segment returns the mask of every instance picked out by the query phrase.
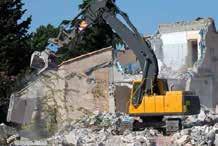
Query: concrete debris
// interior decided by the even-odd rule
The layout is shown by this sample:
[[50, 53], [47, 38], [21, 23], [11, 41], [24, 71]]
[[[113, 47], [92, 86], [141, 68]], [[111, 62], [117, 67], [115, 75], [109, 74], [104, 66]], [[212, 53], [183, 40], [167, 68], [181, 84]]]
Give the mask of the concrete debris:
[[214, 112], [203, 106], [201, 108], [200, 114], [197, 115], [187, 116], [185, 120], [184, 121], [184, 126], [187, 128], [189, 128], [193, 126], [198, 126], [209, 125], [211, 126], [215, 124], [216, 122], [217, 124], [218, 118], [218, 117]]
[[12, 145], [15, 146], [48, 146], [48, 142], [45, 140], [31, 140], [26, 138], [22, 138], [22, 139], [14, 141]]
[[49, 143], [54, 144], [62, 144], [85, 145], [149, 145], [151, 142], [150, 138], [151, 139], [158, 135], [159, 133], [158, 131], [151, 129], [145, 129], [144, 131], [140, 131], [134, 132], [131, 131], [133, 122], [133, 118], [121, 113], [117, 113], [113, 114], [109, 113], [100, 113], [98, 112], [91, 116], [86, 116], [82, 118], [76, 122], [72, 124], [74, 126], [68, 126], [59, 131], [56, 135], [48, 139]]
[[183, 71], [177, 72], [179, 71], [174, 71], [172, 67], [167, 66], [165, 63], [160, 60], [158, 60], [158, 61], [160, 72], [158, 76], [160, 77], [158, 78], [174, 79], [184, 80], [188, 81], [186, 80], [191, 79], [196, 76], [196, 73], [192, 70], [194, 69], [188, 69]]
[[[97, 112], [91, 116], [85, 116], [76, 122], [70, 125], [74, 125], [65, 127], [61, 130], [54, 136], [49, 139], [48, 138], [48, 142], [54, 144], [60, 144], [87, 145], [111, 145], [111, 141], [113, 145], [148, 145], [157, 144], [157, 140], [164, 136], [156, 130], [150, 129], [146, 129], [142, 131], [131, 131], [133, 118], [121, 113], [110, 114], [112, 113], [103, 113]], [[218, 124], [213, 124], [216, 123], [216, 116], [210, 111], [206, 108], [202, 107], [201, 113], [196, 116], [190, 116], [185, 119], [186, 127], [179, 132], [172, 135], [171, 140], [168, 144], [183, 145], [211, 145], [215, 143], [216, 139], [216, 132], [218, 128]], [[126, 126], [121, 126], [124, 122]], [[199, 124], [199, 127], [193, 124]], [[187, 125], [189, 126], [187, 129]]]
[[[215, 127], [211, 126], [206, 126], [207, 125], [203, 126], [195, 126], [191, 128], [182, 130], [180, 133], [178, 133], [174, 134], [172, 140], [175, 144], [180, 145], [190, 144], [193, 145], [210, 145], [214, 144], [215, 140]], [[189, 133], [186, 133], [188, 129]], [[186, 132], [183, 131], [185, 130]]]
[[189, 116], [184, 119], [184, 129], [179, 132], [174, 134], [172, 137], [172, 142], [178, 145], [188, 145], [186, 144], [193, 145], [211, 145], [215, 144], [215, 140], [218, 141], [218, 139], [216, 139], [216, 133], [218, 128], [217, 121], [217, 115], [212, 111], [211, 111], [205, 107], [202, 106], [201, 111], [199, 115], [191, 116]]
[[184, 145], [186, 142], [187, 144], [187, 142], [190, 138], [190, 136], [188, 135], [185, 135], [181, 136], [177, 141], [176, 139], [176, 144], [180, 145]]
[[[204, 107], [202, 107], [200, 115], [184, 117], [184, 129], [170, 136], [165, 136], [157, 130], [145, 128], [144, 130], [140, 131], [133, 131], [133, 121], [136, 119], [127, 115], [128, 114], [120, 113], [94, 112], [92, 115], [86, 115], [68, 125], [66, 125], [62, 128], [60, 128], [58, 132], [51, 137], [46, 139], [34, 140], [22, 137], [18, 139], [19, 135], [12, 127], [12, 131], [10, 128], [3, 124], [0, 127], [0, 135], [5, 135], [5, 142], [11, 143], [16, 146], [21, 145], [71, 145], [82, 146], [108, 146], [119, 145], [130, 146], [165, 145], [212, 145], [218, 143], [218, 125], [216, 121], [217, 117], [213, 112]], [[7, 128], [10, 130], [5, 129]]]
[[1, 124], [0, 125], [0, 145], [7, 145], [8, 144], [7, 141], [8, 137], [13, 136], [11, 135], [16, 135], [17, 133], [16, 129], [13, 128], [8, 126], [3, 123]]
[[7, 138], [7, 142], [8, 144], [13, 142], [14, 141], [15, 141], [20, 138], [20, 135], [18, 134], [14, 134], [16, 135], [13, 135]]

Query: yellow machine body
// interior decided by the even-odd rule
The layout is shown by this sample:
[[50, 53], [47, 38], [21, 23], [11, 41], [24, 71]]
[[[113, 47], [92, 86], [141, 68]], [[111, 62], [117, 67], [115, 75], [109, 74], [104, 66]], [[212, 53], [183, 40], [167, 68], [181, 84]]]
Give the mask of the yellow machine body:
[[166, 114], [181, 113], [185, 112], [185, 109], [183, 105], [183, 92], [181, 91], [169, 91], [165, 93], [167, 94], [165, 95], [154, 95], [144, 96], [140, 105], [136, 107], [130, 102], [129, 107], [129, 113], [132, 114], [137, 114], [141, 113], [148, 114]]
[[[134, 106], [132, 102], [132, 97], [133, 99], [135, 95], [136, 96], [134, 92], [135, 92], [136, 88], [140, 85], [141, 81], [134, 81], [133, 83], [133, 87], [129, 103], [129, 108], [128, 110], [130, 115], [148, 116], [151, 115], [151, 116], [158, 115], [156, 116], [172, 115], [191, 114], [190, 110], [196, 109], [196, 111], [192, 112], [192, 114], [194, 113], [198, 113], [198, 111], [200, 104], [199, 100], [195, 100], [199, 98], [197, 97], [199, 96], [189, 95], [184, 91], [167, 91], [164, 87], [164, 82], [161, 81], [163, 80], [159, 80], [158, 83], [158, 87], [160, 90], [160, 94], [155, 94], [147, 95], [143, 96], [141, 103], [138, 106]], [[193, 104], [197, 106], [195, 108]]]

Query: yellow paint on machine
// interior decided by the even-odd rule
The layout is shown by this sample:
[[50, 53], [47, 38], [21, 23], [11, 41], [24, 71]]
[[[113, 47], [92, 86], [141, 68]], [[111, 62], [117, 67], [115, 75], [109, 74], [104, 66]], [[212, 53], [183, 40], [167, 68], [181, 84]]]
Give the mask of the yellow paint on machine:
[[181, 91], [169, 91], [164, 95], [156, 95], [144, 96], [140, 105], [136, 107], [130, 101], [129, 108], [129, 114], [159, 114], [178, 113], [182, 113], [184, 112], [183, 107], [183, 92]]

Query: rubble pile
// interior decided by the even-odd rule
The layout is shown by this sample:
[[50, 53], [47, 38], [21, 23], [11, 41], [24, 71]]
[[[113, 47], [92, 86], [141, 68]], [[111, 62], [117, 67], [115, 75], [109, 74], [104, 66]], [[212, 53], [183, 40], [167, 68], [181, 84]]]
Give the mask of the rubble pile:
[[[202, 107], [200, 114], [195, 116], [191, 116], [183, 117], [184, 129], [180, 131], [169, 136], [165, 136], [159, 131], [153, 129], [147, 128], [141, 131], [134, 131], [132, 126], [135, 119], [123, 113], [108, 113], [96, 112], [91, 115], [86, 115], [79, 119], [65, 126], [57, 131], [55, 135], [49, 138], [34, 141], [26, 138], [22, 137], [18, 140], [14, 141], [14, 145], [27, 144], [31, 143], [32, 145], [36, 144], [45, 145], [65, 145], [88, 146], [101, 146], [126, 145], [130, 146], [159, 145], [157, 146], [166, 145], [212, 145], [218, 142], [218, 133], [217, 115], [208, 109], [204, 107]], [[4, 141], [8, 143], [7, 141], [9, 140], [11, 135], [16, 135], [17, 132], [12, 128], [12, 130], [3, 130], [8, 127], [2, 124], [0, 127], [0, 130], [3, 131], [1, 135], [5, 133], [4, 137]]]
[[0, 145], [6, 145], [7, 143], [7, 139], [11, 136], [18, 134], [17, 133], [16, 129], [13, 128], [6, 125], [2, 123], [1, 125], [0, 123]]
[[163, 62], [159, 60], [158, 60], [160, 71], [159, 76], [158, 74], [159, 78], [173, 79], [186, 80], [187, 80], [196, 76], [196, 72], [195, 74], [194, 69], [190, 68], [185, 70], [177, 71], [174, 70], [170, 67], [169, 67]]
[[61, 130], [54, 136], [48, 139], [48, 143], [55, 144], [55, 145], [60, 144], [86, 145], [136, 145], [134, 144], [143, 145], [149, 145], [151, 144], [153, 139], [159, 135], [159, 132], [155, 130], [151, 129], [146, 129], [143, 131], [139, 131], [135, 132], [131, 131], [132, 127], [133, 119], [127, 115], [120, 113], [110, 114], [112, 113], [98, 113], [92, 116], [86, 116], [79, 120], [75, 123], [65, 127]]
[[217, 142], [218, 140], [216, 137], [216, 135], [218, 131], [218, 123], [217, 125], [218, 118], [216, 114], [214, 112], [203, 106], [201, 108], [200, 114], [198, 115], [189, 116], [184, 119], [184, 121], [183, 126], [184, 124], [184, 129], [177, 133], [176, 133], [172, 136], [172, 140], [174, 144], [181, 145], [189, 144], [192, 145], [212, 145], [215, 143], [215, 139]]
[[172, 70], [172, 68], [168, 67], [165, 63], [159, 60], [158, 61], [160, 71], [158, 76], [160, 77], [158, 78], [177, 78], [178, 74], [178, 72]]
[[202, 126], [206, 125], [211, 126], [215, 125], [218, 121], [218, 117], [214, 112], [207, 108], [203, 106], [201, 106], [201, 110], [199, 114], [197, 115], [193, 115], [185, 117], [184, 122], [183, 124], [185, 128], [190, 128], [194, 126]]
[[191, 145], [213, 145], [215, 141], [216, 131], [218, 127], [218, 125], [213, 126], [209, 126], [206, 125], [202, 126], [193, 126], [195, 127], [185, 129], [180, 132], [173, 135], [172, 140], [175, 144], [180, 145], [190, 144]]

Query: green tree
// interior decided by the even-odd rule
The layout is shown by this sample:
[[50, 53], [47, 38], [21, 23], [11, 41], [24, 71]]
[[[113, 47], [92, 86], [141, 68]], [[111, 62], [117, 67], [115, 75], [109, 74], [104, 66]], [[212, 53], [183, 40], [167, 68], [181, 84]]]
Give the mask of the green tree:
[[33, 33], [32, 42], [32, 48], [33, 50], [42, 51], [45, 49], [48, 44], [48, 40], [49, 38], [53, 38], [57, 37], [57, 36], [59, 32], [59, 28], [52, 26], [54, 25], [49, 24], [46, 26], [43, 25], [38, 28], [37, 28], [35, 33]]
[[84, 9], [91, 1], [92, 0], [83, 0], [83, 1], [79, 6], [80, 9]]
[[[78, 40], [80, 41], [75, 42], [71, 41], [73, 42], [69, 45], [69, 49], [67, 49], [67, 47], [60, 49], [61, 54], [64, 54], [62, 60], [65, 60], [74, 57], [93, 51], [110, 46], [117, 43], [121, 43], [121, 41], [119, 37], [114, 33], [109, 25], [105, 23], [98, 23], [93, 25], [92, 26], [92, 27], [86, 29], [86, 30], [83, 34], [81, 39]], [[79, 9], [84, 9], [88, 4], [91, 0], [83, 0], [83, 3], [79, 5]]]
[[24, 20], [21, 19], [26, 10], [22, 10], [23, 3], [19, 0], [1, 0], [0, 3], [0, 111], [1, 113], [0, 122], [5, 119], [5, 116], [7, 112], [9, 100], [9, 97], [11, 93], [13, 84], [16, 80], [16, 76], [25, 70], [29, 65], [30, 55], [31, 53], [29, 41], [31, 36], [28, 33], [28, 28], [31, 21], [31, 16]]

